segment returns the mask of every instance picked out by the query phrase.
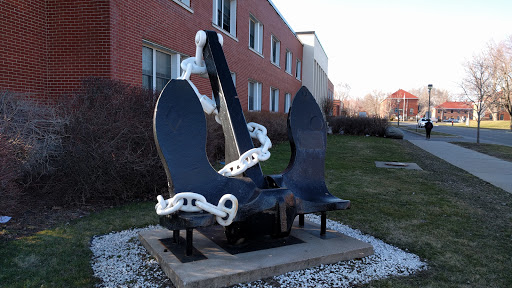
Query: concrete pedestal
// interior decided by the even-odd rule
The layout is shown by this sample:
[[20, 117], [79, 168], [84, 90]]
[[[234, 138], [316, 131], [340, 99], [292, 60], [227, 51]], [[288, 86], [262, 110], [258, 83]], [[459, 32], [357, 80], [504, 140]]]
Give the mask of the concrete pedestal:
[[304, 227], [298, 227], [297, 220], [288, 239], [262, 239], [253, 243], [244, 244], [236, 246], [229, 245], [219, 233], [223, 227], [213, 228], [200, 232], [194, 229], [194, 251], [192, 256], [185, 256], [181, 246], [172, 241], [172, 232], [166, 229], [141, 232], [138, 237], [148, 251], [157, 259], [161, 267], [177, 288], [206, 287], [223, 287], [257, 280], [286, 273], [290, 271], [299, 270], [324, 264], [329, 264], [352, 259], [365, 257], [373, 254], [373, 247], [369, 244], [328, 229], [325, 236], [320, 236], [320, 226], [307, 221]]

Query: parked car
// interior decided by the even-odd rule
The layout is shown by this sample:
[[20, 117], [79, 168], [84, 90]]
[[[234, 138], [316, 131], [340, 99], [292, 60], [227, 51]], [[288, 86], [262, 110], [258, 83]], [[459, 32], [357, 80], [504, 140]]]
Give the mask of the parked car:
[[427, 122], [429, 120], [426, 118], [421, 118], [418, 122], [418, 126], [419, 128], [423, 128]]
[[443, 122], [450, 122], [457, 123], [460, 121], [458, 119], [450, 118], [448, 119], [444, 119]]

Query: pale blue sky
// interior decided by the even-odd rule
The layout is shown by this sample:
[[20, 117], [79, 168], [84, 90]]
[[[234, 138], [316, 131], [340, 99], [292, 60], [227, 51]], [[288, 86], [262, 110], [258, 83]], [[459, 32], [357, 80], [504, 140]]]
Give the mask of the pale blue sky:
[[463, 75], [462, 63], [476, 53], [482, 51], [490, 40], [499, 42], [512, 34], [512, 0], [474, 0], [470, 1], [440, 0], [419, 1], [391, 0], [378, 1], [374, 0], [271, 0], [295, 31], [315, 31], [329, 58], [329, 77], [335, 85], [340, 82], [347, 83], [352, 87], [351, 96], [361, 97], [375, 89], [393, 93], [400, 88], [406, 90], [432, 84], [436, 87], [449, 90], [454, 94], [461, 93], [457, 86]]

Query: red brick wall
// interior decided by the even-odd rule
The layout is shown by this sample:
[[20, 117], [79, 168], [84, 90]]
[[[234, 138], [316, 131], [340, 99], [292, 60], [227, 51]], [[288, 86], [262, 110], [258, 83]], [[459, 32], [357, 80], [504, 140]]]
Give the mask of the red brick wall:
[[[247, 106], [247, 80], [251, 78], [262, 83], [262, 110], [269, 110], [270, 87], [274, 87], [279, 89], [279, 111], [284, 111], [284, 97], [285, 93], [291, 93], [292, 99], [303, 83], [295, 78], [296, 59], [298, 58], [303, 63], [303, 48], [301, 43], [290, 30], [273, 8], [266, 0], [250, 1], [244, 1], [238, 0], [238, 6], [239, 8], [237, 22], [239, 45], [232, 45], [224, 48], [227, 54], [232, 60], [230, 66], [233, 71], [237, 73], [237, 90], [241, 98], [242, 105], [246, 110]], [[249, 16], [250, 14], [257, 18], [264, 25], [263, 48], [263, 58], [247, 48], [249, 44]], [[273, 35], [281, 41], [280, 56], [280, 69], [270, 62], [271, 44], [271, 35]], [[292, 76], [285, 72], [286, 48], [292, 52]]]
[[[395, 110], [399, 106], [400, 114], [403, 118], [404, 103], [404, 99], [400, 99], [400, 103], [397, 105], [396, 98], [387, 98], [381, 102], [380, 107], [380, 117], [388, 117], [394, 114], [396, 115]], [[406, 99], [405, 103], [406, 117], [408, 119], [416, 118], [416, 116], [418, 113], [418, 99]], [[410, 113], [410, 109], [413, 109], [413, 114]], [[417, 115], [420, 116], [422, 115]]]
[[0, 90], [9, 90], [24, 93], [35, 99], [43, 99], [45, 95], [47, 73], [46, 64], [47, 59], [46, 54], [46, 20], [45, 1], [37, 0], [31, 0], [19, 1], [8, 0], [0, 2], [0, 54]]
[[[224, 36], [224, 49], [230, 70], [236, 73], [236, 86], [243, 107], [247, 110], [247, 82], [251, 79], [262, 83], [262, 110], [269, 110], [270, 87], [279, 88], [279, 110], [284, 111], [284, 93], [295, 95], [302, 83], [295, 78], [296, 58], [302, 60], [302, 45], [267, 0], [237, 1], [237, 33], [236, 40], [221, 32], [212, 23], [212, 0], [191, 1], [192, 13], [171, 0], [155, 0], [135, 1], [113, 0], [26, 0], [22, 1], [0, 1], [0, 12], [7, 17], [0, 17], [0, 27], [3, 35], [0, 49], [2, 73], [0, 80], [0, 88], [31, 93], [35, 98], [48, 100], [71, 92], [79, 86], [81, 79], [92, 76], [109, 77], [137, 85], [142, 84], [142, 49], [143, 39], [189, 56], [195, 55], [195, 34], [200, 29], [217, 31]], [[249, 14], [257, 18], [264, 25], [263, 48], [263, 58], [248, 48]], [[270, 63], [271, 35], [275, 36], [281, 41], [280, 58], [280, 68]], [[193, 76], [193, 80], [203, 94], [211, 95], [209, 80]], [[293, 53], [291, 76], [285, 72], [286, 48]]]
[[[297, 56], [302, 62], [302, 45], [266, 0], [248, 1], [237, 0], [237, 31], [236, 40], [223, 33], [212, 25], [212, 0], [196, 1], [190, 1], [193, 14], [171, 0], [156, 0], [135, 2], [130, 2], [119, 0], [112, 0], [111, 5], [111, 13], [112, 77], [140, 85], [142, 81], [142, 66], [141, 57], [143, 40], [149, 41], [180, 53], [193, 57], [195, 53], [195, 35], [198, 30], [212, 30], [222, 34], [224, 39], [224, 50], [230, 70], [236, 73], [236, 86], [242, 106], [247, 109], [248, 80], [252, 79], [262, 83], [262, 110], [269, 110], [270, 87], [279, 88], [279, 110], [284, 111], [284, 93], [290, 93], [293, 97], [300, 87], [302, 83], [295, 79], [294, 74]], [[264, 25], [263, 48], [263, 58], [250, 50], [248, 37], [250, 13]], [[280, 57], [281, 67], [277, 67], [270, 62], [271, 33], [281, 41]], [[198, 77], [192, 77], [193, 82], [197, 85], [201, 93], [211, 96], [211, 91], [209, 81]], [[286, 48], [293, 52], [292, 66], [292, 75], [286, 74], [285, 69]]]
[[456, 119], [460, 119], [463, 117], [468, 118], [468, 114], [469, 114], [469, 118], [472, 118], [472, 112], [471, 110], [457, 109], [436, 109], [436, 113], [435, 117], [441, 120], [449, 119], [452, 118]]
[[83, 78], [93, 76], [110, 77], [110, 57], [109, 0], [47, 0], [48, 30], [47, 48], [48, 62], [48, 97], [53, 98], [69, 93], [76, 89]]

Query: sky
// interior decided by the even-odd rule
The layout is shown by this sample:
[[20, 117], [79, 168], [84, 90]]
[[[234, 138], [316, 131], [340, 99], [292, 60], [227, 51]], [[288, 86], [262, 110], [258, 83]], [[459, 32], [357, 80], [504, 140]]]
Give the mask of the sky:
[[490, 41], [501, 42], [512, 34], [512, 0], [313, 0], [271, 0], [295, 32], [306, 31], [315, 31], [329, 59], [328, 76], [335, 86], [339, 83], [347, 83], [351, 86], [350, 95], [354, 97], [363, 97], [374, 90], [380, 90], [386, 93], [392, 93], [400, 89], [409, 90], [433, 84], [435, 88], [447, 90], [455, 96], [461, 93], [459, 85], [464, 75], [463, 64], [474, 55], [483, 51]]

